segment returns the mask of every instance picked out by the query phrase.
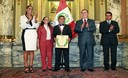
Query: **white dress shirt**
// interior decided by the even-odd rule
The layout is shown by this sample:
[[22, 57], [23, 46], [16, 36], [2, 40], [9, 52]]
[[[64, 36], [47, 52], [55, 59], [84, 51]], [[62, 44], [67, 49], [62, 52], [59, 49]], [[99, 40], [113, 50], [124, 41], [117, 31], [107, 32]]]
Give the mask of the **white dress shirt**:
[[46, 40], [50, 40], [51, 39], [51, 35], [50, 30], [48, 26], [49, 25], [44, 24], [44, 27], [47, 33], [46, 36]]
[[64, 25], [60, 26], [61, 34], [63, 31], [64, 26], [62, 26]]
[[[111, 20], [106, 20], [108, 24], [111, 24]], [[110, 30], [107, 32], [112, 32]]]
[[107, 20], [107, 23], [110, 24], [111, 24], [111, 20]]
[[88, 18], [85, 19], [84, 18], [83, 21], [84, 23], [84, 20], [86, 20], [87, 23]]

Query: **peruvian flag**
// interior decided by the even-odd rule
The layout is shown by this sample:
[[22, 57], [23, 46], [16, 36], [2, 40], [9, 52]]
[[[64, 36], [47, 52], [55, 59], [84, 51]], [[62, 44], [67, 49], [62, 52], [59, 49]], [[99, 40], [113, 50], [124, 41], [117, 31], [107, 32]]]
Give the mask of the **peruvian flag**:
[[78, 35], [74, 32], [75, 24], [75, 23], [69, 10], [68, 6], [66, 4], [66, 0], [60, 0], [60, 2], [58, 8], [57, 13], [55, 17], [54, 22], [53, 24], [56, 25], [58, 24], [58, 17], [61, 15], [65, 16], [65, 24], [68, 24], [70, 27], [72, 31], [72, 38], [74, 38]]

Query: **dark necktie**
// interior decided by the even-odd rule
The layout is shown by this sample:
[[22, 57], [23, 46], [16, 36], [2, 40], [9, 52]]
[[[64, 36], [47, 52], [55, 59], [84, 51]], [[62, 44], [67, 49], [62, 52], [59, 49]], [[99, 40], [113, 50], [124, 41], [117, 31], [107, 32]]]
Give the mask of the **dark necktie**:
[[64, 24], [59, 24], [59, 26], [64, 26]]

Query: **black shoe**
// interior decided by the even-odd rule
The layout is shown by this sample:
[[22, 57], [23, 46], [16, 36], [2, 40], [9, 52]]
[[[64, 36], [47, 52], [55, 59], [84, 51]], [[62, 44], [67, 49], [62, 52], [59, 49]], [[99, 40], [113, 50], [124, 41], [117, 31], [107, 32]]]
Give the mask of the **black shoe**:
[[88, 69], [88, 71], [93, 72], [95, 71], [92, 69]]
[[45, 72], [47, 70], [44, 69], [41, 71]]
[[83, 72], [87, 69], [81, 69], [81, 72]]
[[116, 68], [110, 68], [114, 71], [116, 71]]
[[66, 72], [70, 72], [70, 69], [65, 69]]
[[108, 71], [110, 69], [108, 68], [104, 68], [105, 71]]
[[60, 69], [54, 69], [53, 71], [55, 72], [59, 70]]
[[49, 69], [47, 70], [52, 71], [52, 69]]

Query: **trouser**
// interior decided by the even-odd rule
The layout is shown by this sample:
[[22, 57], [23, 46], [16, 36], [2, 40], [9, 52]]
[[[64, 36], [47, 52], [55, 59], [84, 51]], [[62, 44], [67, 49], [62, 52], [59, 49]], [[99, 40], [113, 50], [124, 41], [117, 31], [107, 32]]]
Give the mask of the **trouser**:
[[[62, 59], [64, 58], [65, 69], [69, 69], [69, 48], [55, 48], [55, 69], [60, 69], [61, 59]], [[62, 57], [62, 51], [63, 53], [63, 58]]]
[[115, 68], [116, 67], [117, 59], [116, 57], [117, 53], [117, 46], [113, 45], [108, 46], [110, 45], [106, 45], [104, 46], [103, 46], [104, 60], [104, 66], [105, 68], [109, 68], [109, 47], [111, 50], [110, 49], [111, 53], [111, 68]]
[[52, 69], [52, 60], [53, 50], [53, 46], [51, 41], [49, 40], [47, 40], [45, 44], [42, 45], [44, 46], [40, 46], [41, 59], [42, 65], [42, 69], [45, 70], [46, 68], [51, 69]]

